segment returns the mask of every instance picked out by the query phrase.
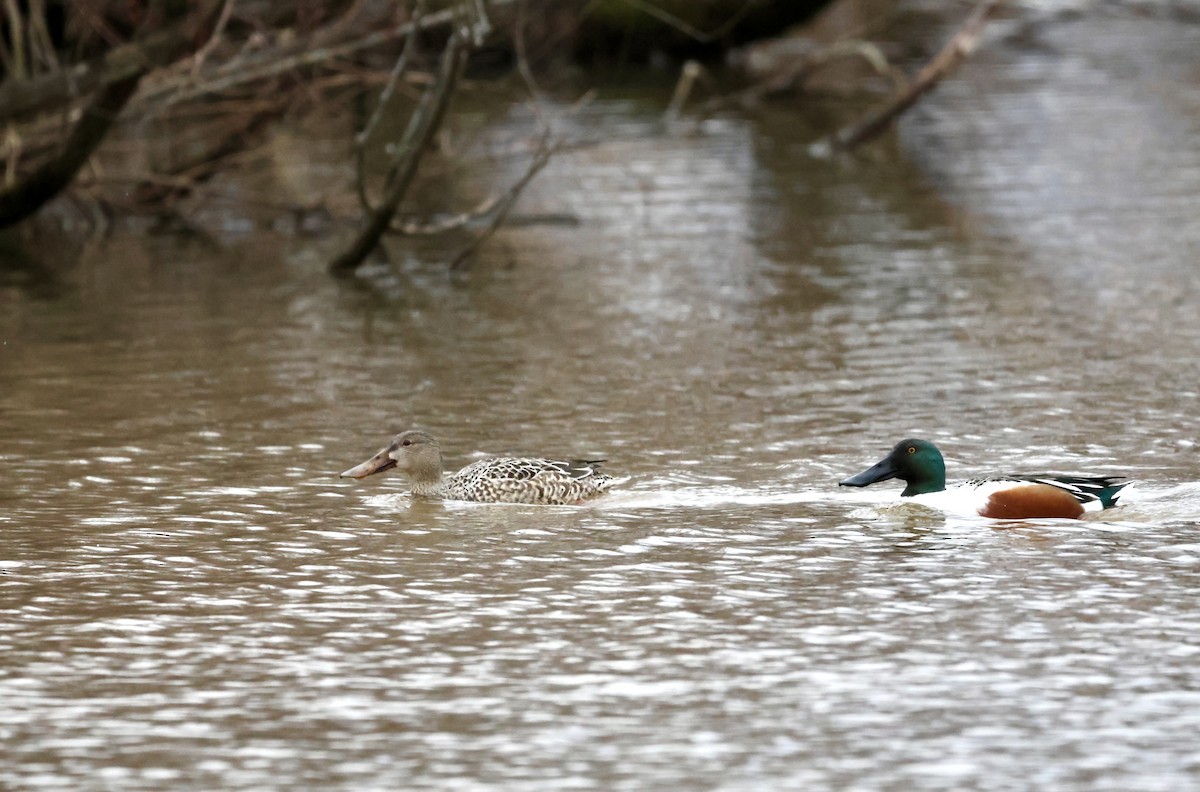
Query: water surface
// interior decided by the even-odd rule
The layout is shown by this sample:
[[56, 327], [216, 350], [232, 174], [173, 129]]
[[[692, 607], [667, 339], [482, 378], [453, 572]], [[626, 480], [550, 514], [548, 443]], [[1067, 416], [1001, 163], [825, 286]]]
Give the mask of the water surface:
[[[1062, 18], [1035, 31], [1004, 22], [992, 44], [903, 123], [897, 140], [858, 160], [813, 161], [806, 148], [817, 134], [788, 106], [664, 125], [657, 100], [612, 89], [564, 127], [578, 142], [534, 182], [521, 211], [575, 215], [579, 225], [524, 225], [502, 233], [464, 279], [445, 276], [446, 249], [400, 253], [353, 283], [328, 280], [322, 268], [339, 240], [229, 231], [214, 242], [124, 232], [85, 248], [55, 287], [0, 290], [0, 735], [6, 748], [0, 785], [11, 789], [920, 789], [1183, 789], [1199, 780], [1200, 472], [1195, 449], [1200, 372], [1199, 253], [1200, 30], [1169, 20], [1115, 15]], [[912, 434], [940, 443], [953, 478], [1008, 471], [1125, 473], [1140, 479], [1122, 506], [1094, 520], [1003, 525], [895, 505], [898, 486], [849, 491], [834, 486]], [[615, 495], [579, 509], [412, 502], [397, 479], [339, 480], [335, 475], [413, 424], [434, 430], [456, 466], [490, 453], [598, 454], [631, 482]], [[533, 119], [515, 110], [496, 147], [533, 129]]]

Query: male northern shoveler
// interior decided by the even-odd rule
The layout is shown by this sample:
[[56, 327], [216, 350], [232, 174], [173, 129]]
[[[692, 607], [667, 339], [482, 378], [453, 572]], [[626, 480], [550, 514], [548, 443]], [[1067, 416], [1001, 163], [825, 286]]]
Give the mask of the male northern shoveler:
[[449, 476], [443, 476], [443, 462], [440, 447], [430, 434], [418, 430], [410, 430], [397, 435], [389, 445], [364, 462], [339, 475], [358, 479], [394, 468], [409, 479], [411, 491], [414, 495], [454, 500], [552, 505], [576, 504], [602, 494], [620, 480], [597, 471], [602, 460], [552, 460], [537, 458], [491, 458], [478, 461]]
[[[1017, 476], [968, 481], [947, 491], [943, 455], [933, 443], [917, 439], [907, 439], [897, 444], [885, 458], [870, 468], [841, 482], [840, 486], [862, 487], [897, 477], [907, 483], [901, 497], [910, 497], [941, 493], [969, 496], [972, 510], [985, 517], [1004, 519], [1078, 518], [1087, 510], [1107, 509], [1115, 505], [1120, 491], [1130, 480], [1121, 477]], [[961, 498], [921, 498], [927, 505], [944, 508], [962, 504]], [[961, 509], [946, 508], [953, 512]]]

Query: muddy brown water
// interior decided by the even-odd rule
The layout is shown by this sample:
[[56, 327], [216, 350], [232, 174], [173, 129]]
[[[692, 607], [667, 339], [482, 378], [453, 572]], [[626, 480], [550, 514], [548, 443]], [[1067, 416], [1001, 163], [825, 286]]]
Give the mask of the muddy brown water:
[[[566, 128], [599, 144], [564, 152], [531, 188], [521, 211], [576, 215], [578, 226], [524, 225], [499, 236], [467, 279], [444, 277], [445, 251], [425, 251], [346, 284], [323, 275], [329, 242], [232, 229], [216, 244], [124, 233], [88, 247], [57, 290], [0, 290], [0, 786], [11, 789], [910, 789], [1184, 789], [1200, 784], [1200, 467], [1196, 449], [1200, 380], [1200, 28], [1169, 19], [1115, 15], [1062, 18], [1032, 39], [1011, 23], [869, 158], [827, 163], [805, 154], [815, 132], [785, 108], [666, 126], [659, 101], [608, 92]], [[942, 445], [952, 477], [1039, 471], [1126, 473], [1140, 479], [1123, 506], [1094, 520], [1004, 525], [894, 506], [898, 486], [846, 491], [835, 486], [910, 434]], [[335, 475], [413, 424], [436, 432], [452, 465], [503, 452], [599, 455], [630, 481], [617, 494], [580, 509], [412, 502], [397, 479], [338, 480]], [[531, 122], [518, 114], [500, 137], [523, 135]]]

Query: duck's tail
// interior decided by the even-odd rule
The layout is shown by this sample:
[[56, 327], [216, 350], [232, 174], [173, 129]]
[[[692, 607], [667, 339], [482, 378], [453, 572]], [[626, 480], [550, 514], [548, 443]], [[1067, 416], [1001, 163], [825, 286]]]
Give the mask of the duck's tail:
[[1104, 510], [1116, 505], [1121, 490], [1131, 482], [1129, 478], [1108, 476], [1094, 477], [1065, 477], [1035, 478], [1031, 480], [1050, 485], [1069, 493], [1082, 504], [1098, 501]]

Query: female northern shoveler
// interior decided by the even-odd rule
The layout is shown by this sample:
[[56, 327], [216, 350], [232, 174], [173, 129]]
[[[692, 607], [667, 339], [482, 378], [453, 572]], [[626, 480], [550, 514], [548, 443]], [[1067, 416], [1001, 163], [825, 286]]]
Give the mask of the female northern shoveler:
[[[972, 502], [971, 508], [981, 516], [1002, 519], [1078, 518], [1088, 509], [1106, 509], [1115, 506], [1120, 490], [1130, 482], [1122, 477], [1015, 476], [971, 481], [956, 486], [948, 492], [958, 494], [965, 489]], [[910, 497], [947, 492], [943, 455], [933, 443], [917, 439], [908, 439], [898, 443], [885, 458], [870, 468], [841, 482], [840, 486], [863, 487], [897, 477], [907, 483], [901, 497]], [[919, 501], [935, 507], [951, 505], [946, 498], [930, 498]]]
[[602, 460], [552, 460], [536, 458], [491, 458], [478, 461], [449, 476], [443, 476], [443, 461], [439, 446], [431, 435], [418, 429], [398, 434], [389, 445], [364, 462], [339, 475], [358, 479], [394, 468], [409, 479], [413, 495], [455, 500], [553, 505], [576, 504], [604, 493], [619, 479], [597, 472]]

